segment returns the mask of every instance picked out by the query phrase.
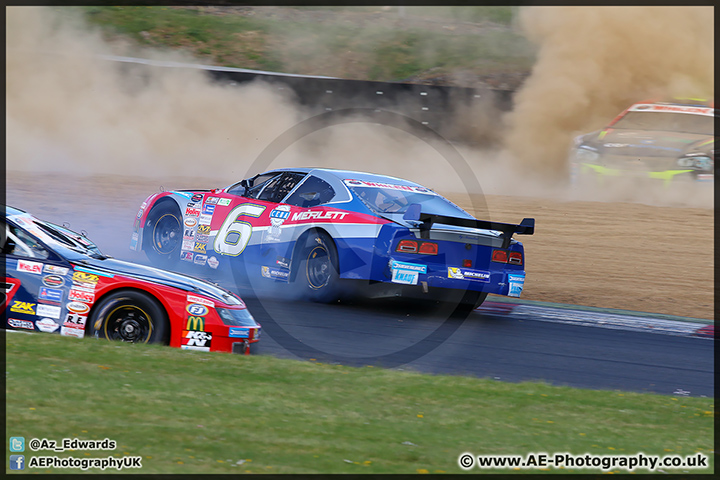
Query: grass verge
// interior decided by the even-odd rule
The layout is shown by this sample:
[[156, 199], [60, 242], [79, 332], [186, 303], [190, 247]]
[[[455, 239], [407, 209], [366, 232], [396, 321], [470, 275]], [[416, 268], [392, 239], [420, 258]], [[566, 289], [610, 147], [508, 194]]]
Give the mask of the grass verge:
[[[692, 473], [712, 473], [714, 399], [574, 389], [537, 383], [509, 383], [459, 376], [437, 376], [375, 368], [356, 368], [259, 356], [253, 357], [185, 351], [157, 346], [118, 344], [48, 335], [8, 333], [6, 337], [7, 437], [37, 438], [113, 439], [119, 446], [110, 452], [25, 452], [26, 459], [39, 454], [86, 458], [131, 455], [143, 456], [141, 473], [458, 473], [457, 457], [465, 451], [478, 455], [526, 455], [532, 452], [561, 452], [603, 454], [691, 455], [700, 452], [710, 456], [710, 469]], [[592, 470], [543, 470], [530, 472], [598, 473]], [[61, 469], [41, 469], [35, 472], [69, 473]]]
[[512, 17], [512, 7], [494, 7], [411, 9], [408, 17], [399, 17], [396, 12], [374, 13], [361, 9], [305, 8], [286, 8], [269, 15], [259, 9], [211, 7], [125, 7], [94, 6], [77, 8], [90, 24], [101, 27], [108, 38], [118, 37], [129, 38], [139, 45], [183, 50], [211, 64], [233, 67], [279, 71], [296, 74], [322, 75], [363, 80], [396, 81], [415, 78], [451, 76], [455, 73], [490, 75], [497, 73], [529, 72], [534, 60], [535, 52], [527, 40], [509, 27]]

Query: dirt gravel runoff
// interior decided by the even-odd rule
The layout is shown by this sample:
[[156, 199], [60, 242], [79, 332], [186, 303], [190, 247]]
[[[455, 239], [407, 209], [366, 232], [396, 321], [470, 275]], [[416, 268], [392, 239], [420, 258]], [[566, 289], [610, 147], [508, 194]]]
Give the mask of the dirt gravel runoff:
[[[527, 277], [522, 299], [641, 311], [708, 319], [713, 319], [713, 264], [713, 209], [660, 207], [629, 203], [562, 201], [531, 197], [490, 195], [485, 197], [492, 221], [517, 223], [524, 217], [535, 217], [536, 235], [515, 237], [525, 244]], [[68, 222], [74, 230], [85, 230], [105, 253], [124, 259], [145, 261], [145, 257], [128, 249], [133, 219], [145, 197], [161, 189], [225, 187], [229, 180], [180, 177], [168, 178], [161, 181], [129, 176], [95, 176], [45, 175], [7, 172], [7, 203], [55, 223]], [[460, 206], [471, 209], [458, 198]]]

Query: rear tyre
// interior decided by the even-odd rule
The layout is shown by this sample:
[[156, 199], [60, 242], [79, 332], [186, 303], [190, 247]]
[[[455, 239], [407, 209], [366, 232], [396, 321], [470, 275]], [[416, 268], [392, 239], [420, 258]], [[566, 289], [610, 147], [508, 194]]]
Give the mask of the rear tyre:
[[468, 291], [456, 291], [460, 298], [453, 295], [449, 295], [452, 299], [447, 304], [455, 308], [453, 310], [453, 315], [458, 315], [466, 318], [470, 313], [481, 305], [487, 297], [487, 293], [467, 290]]
[[297, 264], [297, 270], [294, 280], [302, 296], [313, 301], [323, 303], [331, 303], [336, 301], [340, 298], [339, 279], [339, 267], [337, 250], [331, 237], [322, 232], [311, 232], [299, 246]]
[[142, 292], [130, 290], [125, 290], [111, 293], [100, 301], [95, 307], [89, 319], [88, 334], [95, 337], [132, 343], [153, 343], [168, 344], [169, 334], [169, 328], [167, 316], [161, 305], [151, 296]]
[[174, 267], [178, 262], [183, 237], [181, 215], [176, 203], [165, 202], [152, 209], [148, 217], [143, 236], [144, 240], [143, 248], [152, 263], [166, 269]]
[[460, 305], [473, 310], [479, 307], [485, 300], [488, 294], [485, 292], [470, 291], [466, 291], [463, 297], [460, 301]]

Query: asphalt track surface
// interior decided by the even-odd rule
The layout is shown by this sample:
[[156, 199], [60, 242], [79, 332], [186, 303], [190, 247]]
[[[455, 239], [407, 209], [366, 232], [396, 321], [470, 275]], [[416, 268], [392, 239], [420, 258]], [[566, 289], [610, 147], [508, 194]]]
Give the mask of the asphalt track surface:
[[670, 335], [544, 322], [531, 316], [520, 319], [507, 315], [489, 315], [475, 311], [464, 319], [454, 319], [447, 308], [401, 299], [363, 300], [329, 305], [297, 300], [284, 299], [287, 285], [278, 282], [274, 292], [237, 287], [233, 279], [220, 279], [223, 286], [240, 294], [253, 315], [263, 327], [263, 336], [257, 346], [259, 354], [355, 366], [372, 366], [441, 374], [466, 375], [512, 382], [543, 381], [551, 384], [585, 388], [658, 393], [666, 395], [714, 396], [714, 340], [699, 337]]
[[260, 353], [289, 358], [301, 358], [359, 366], [364, 365], [386, 366], [439, 374], [460, 374], [513, 382], [532, 380], [576, 387], [714, 397], [714, 379], [713, 340], [551, 323], [472, 313], [445, 339], [426, 343], [419, 352], [410, 348], [439, 329], [448, 328], [445, 317], [418, 310], [405, 302], [377, 302], [361, 305], [322, 305], [299, 301], [281, 301], [244, 296], [250, 310], [264, 328], [264, 335], [259, 344]]

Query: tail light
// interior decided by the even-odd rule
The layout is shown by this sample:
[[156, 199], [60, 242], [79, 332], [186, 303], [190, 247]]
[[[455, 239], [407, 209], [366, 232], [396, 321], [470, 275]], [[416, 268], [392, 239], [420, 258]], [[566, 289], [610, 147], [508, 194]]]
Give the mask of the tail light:
[[510, 252], [509, 255], [508, 263], [511, 264], [517, 265], [521, 265], [523, 264], [522, 253], [518, 252]]
[[495, 262], [503, 263], [507, 263], [508, 258], [507, 253], [506, 251], [502, 250], [493, 250], [491, 259]]
[[418, 249], [418, 242], [413, 240], [401, 240], [397, 246], [396, 251], [406, 253], [417, 253]]
[[437, 255], [438, 253], [438, 244], [429, 242], [422, 242], [419, 248], [419, 252], [420, 254], [431, 255]]
[[491, 258], [493, 262], [513, 264], [514, 265], [522, 265], [523, 263], [522, 253], [513, 251], [508, 252], [504, 250], [493, 250]]
[[431, 242], [421, 242], [414, 240], [401, 240], [398, 244], [396, 248], [396, 252], [407, 253], [417, 253], [425, 255], [438, 255], [438, 244]]

